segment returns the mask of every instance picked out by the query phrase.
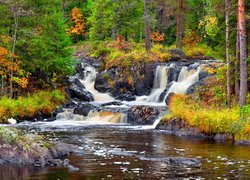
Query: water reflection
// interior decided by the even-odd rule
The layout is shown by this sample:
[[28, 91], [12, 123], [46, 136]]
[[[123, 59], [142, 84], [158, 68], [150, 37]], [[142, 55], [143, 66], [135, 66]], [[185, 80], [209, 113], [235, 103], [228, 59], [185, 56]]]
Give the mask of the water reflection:
[[[233, 146], [229, 144], [216, 144], [213, 142], [194, 139], [186, 139], [161, 133], [150, 131], [131, 131], [105, 128], [107, 129], [92, 129], [75, 132], [67, 132], [53, 133], [43, 132], [48, 138], [53, 139], [57, 138], [64, 142], [76, 144], [79, 146], [79, 153], [71, 156], [70, 159], [73, 165], [80, 168], [80, 171], [75, 172], [71, 172], [63, 168], [57, 168], [35, 169], [31, 167], [1, 166], [0, 169], [1, 179], [9, 179], [17, 177], [25, 177], [23, 179], [103, 179], [154, 179], [199, 178], [230, 178], [234, 177], [244, 179], [250, 178], [250, 167], [249, 148]], [[200, 159], [201, 166], [197, 167], [179, 164], [170, 164], [156, 160], [168, 157], [187, 157]]]

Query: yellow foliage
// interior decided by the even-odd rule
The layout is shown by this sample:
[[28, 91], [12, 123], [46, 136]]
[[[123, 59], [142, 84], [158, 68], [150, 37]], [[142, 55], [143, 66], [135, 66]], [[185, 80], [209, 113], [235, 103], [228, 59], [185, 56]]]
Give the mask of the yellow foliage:
[[76, 7], [72, 9], [71, 12], [72, 21], [74, 24], [73, 28], [72, 26], [71, 28], [71, 32], [70, 32], [71, 34], [82, 35], [84, 34], [85, 25], [84, 23], [83, 16], [80, 10]]
[[227, 108], [205, 107], [207, 108], [202, 107], [194, 101], [189, 96], [183, 95], [175, 95], [172, 99], [170, 104], [170, 108], [171, 114], [163, 119], [168, 120], [174, 117], [176, 117], [183, 120], [191, 126], [199, 128], [203, 132], [207, 134], [215, 134], [220, 133], [231, 134], [237, 137], [246, 137], [250, 136], [250, 119], [242, 120], [241, 119], [238, 107], [231, 108]]
[[52, 112], [60, 103], [64, 102], [65, 98], [64, 94], [57, 90], [55, 90], [50, 92], [42, 91], [38, 92], [28, 97], [20, 97], [17, 99], [11, 99], [6, 97], [2, 97], [0, 100], [0, 120], [2, 121], [8, 118], [32, 118], [36, 113], [41, 112], [45, 114], [48, 114]]

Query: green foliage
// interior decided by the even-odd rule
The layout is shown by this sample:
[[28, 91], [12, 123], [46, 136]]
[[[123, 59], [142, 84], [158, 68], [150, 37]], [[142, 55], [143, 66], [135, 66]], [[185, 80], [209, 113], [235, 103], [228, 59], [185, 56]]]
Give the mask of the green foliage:
[[[37, 77], [46, 81], [50, 80], [56, 76], [58, 82], [61, 80], [62, 76], [69, 75], [73, 72], [73, 68], [75, 64], [72, 58], [72, 51], [69, 47], [71, 44], [70, 39], [65, 32], [66, 26], [62, 15], [61, 6], [61, 0], [48, 1], [50, 0], [40, 1], [23, 0], [18, 2], [18, 6], [23, 10], [22, 14], [18, 17], [17, 40], [15, 55], [19, 58], [23, 69], [27, 72], [31, 73], [32, 78], [33, 77], [42, 72], [43, 76]], [[6, 1], [6, 3], [1, 2], [0, 5], [0, 20], [1, 24], [5, 24], [0, 29], [0, 37], [13, 37], [13, 29], [14, 25], [13, 15], [10, 10], [13, 1]], [[13, 44], [12, 39], [7, 43], [2, 44], [11, 51]]]
[[61, 92], [59, 90], [55, 90], [53, 91], [41, 91], [31, 95], [27, 97], [18, 97], [18, 99], [11, 99], [6, 97], [2, 97], [0, 100], [0, 120], [3, 121], [9, 118], [32, 118], [36, 113], [41, 112], [47, 114], [51, 113], [56, 107], [65, 101], [65, 95]]

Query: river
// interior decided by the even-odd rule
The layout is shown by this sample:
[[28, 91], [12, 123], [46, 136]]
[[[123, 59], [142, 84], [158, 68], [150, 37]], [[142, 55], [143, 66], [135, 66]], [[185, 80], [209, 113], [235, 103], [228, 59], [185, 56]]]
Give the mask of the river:
[[[75, 179], [73, 180], [81, 179], [186, 179], [248, 179], [250, 176], [250, 170], [249, 147], [245, 147], [237, 146], [198, 139], [187, 139], [168, 134], [164, 131], [152, 130], [144, 130], [138, 131], [100, 125], [96, 126], [77, 128], [78, 127], [56, 129], [53, 131], [42, 128], [29, 127], [29, 131], [36, 132], [40, 134], [46, 135], [47, 139], [74, 144], [78, 146], [77, 153], [69, 157], [72, 165], [79, 168], [79, 171], [71, 171], [65, 168], [45, 168], [43, 169], [26, 166], [19, 167], [13, 165], [1, 166], [0, 171], [0, 179]], [[201, 161], [201, 166], [196, 166], [184, 164], [171, 164], [164, 162], [164, 158], [173, 157], [195, 158]]]

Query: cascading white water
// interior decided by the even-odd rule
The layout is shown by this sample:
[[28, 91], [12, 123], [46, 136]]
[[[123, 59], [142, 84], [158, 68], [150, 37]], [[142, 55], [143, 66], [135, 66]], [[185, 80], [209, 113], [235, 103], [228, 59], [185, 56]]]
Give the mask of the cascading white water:
[[172, 86], [171, 86], [166, 95], [164, 99], [164, 102], [170, 93], [183, 94], [185, 94], [188, 88], [192, 85], [199, 80], [199, 74], [201, 70], [201, 69], [199, 66], [197, 70], [188, 70], [188, 68], [187, 67], [183, 67], [179, 75], [178, 80], [177, 82], [173, 82]]
[[[184, 94], [189, 87], [193, 84], [199, 80], [199, 73], [201, 69], [196, 66], [190, 68], [195, 70], [189, 70], [189, 68], [185, 67], [182, 68], [177, 81], [172, 82], [168, 82], [168, 73], [170, 67], [174, 67], [174, 63], [169, 66], [165, 66], [161, 65], [156, 68], [155, 77], [152, 90], [150, 96], [144, 96], [138, 97], [136, 101], [130, 102], [122, 102], [122, 106], [117, 106], [120, 110], [123, 106], [123, 108], [128, 109], [133, 106], [141, 105], [145, 105], [157, 107], [158, 109], [165, 108], [165, 98], [172, 92], [182, 94]], [[72, 109], [66, 109], [65, 112], [58, 114], [56, 121], [50, 122], [37, 122], [37, 124], [44, 125], [44, 127], [48, 126], [55, 127], [61, 127], [63, 128], [71, 126], [77, 127], [81, 126], [96, 125], [102, 125], [111, 124], [117, 126], [125, 128], [138, 129], [153, 129], [157, 126], [161, 119], [161, 115], [156, 119], [152, 125], [136, 126], [127, 126], [127, 115], [126, 110], [121, 111], [125, 113], [115, 112], [111, 112], [107, 110], [97, 111], [90, 111], [87, 117], [75, 114], [74, 114]], [[115, 101], [113, 97], [106, 93], [101, 93], [96, 90], [94, 86], [97, 73], [96, 69], [91, 66], [86, 66], [84, 72], [85, 78], [79, 81], [84, 85], [86, 90], [93, 94], [95, 102], [92, 103]], [[166, 90], [168, 83], [172, 83], [172, 85], [167, 92], [163, 102], [159, 102], [160, 97], [162, 93]]]
[[153, 87], [153, 88], [150, 95], [147, 97], [146, 101], [149, 102], [158, 102], [161, 94], [165, 89], [167, 85], [167, 81], [168, 67], [166, 66], [157, 66], [155, 76]]
[[85, 86], [86, 90], [90, 92], [94, 97], [94, 100], [98, 102], [107, 102], [112, 101], [115, 99], [112, 97], [107, 93], [101, 93], [96, 90], [94, 86], [97, 73], [96, 69], [95, 68], [91, 66], [87, 66], [84, 71], [85, 77], [83, 80], [80, 80], [83, 85]]

